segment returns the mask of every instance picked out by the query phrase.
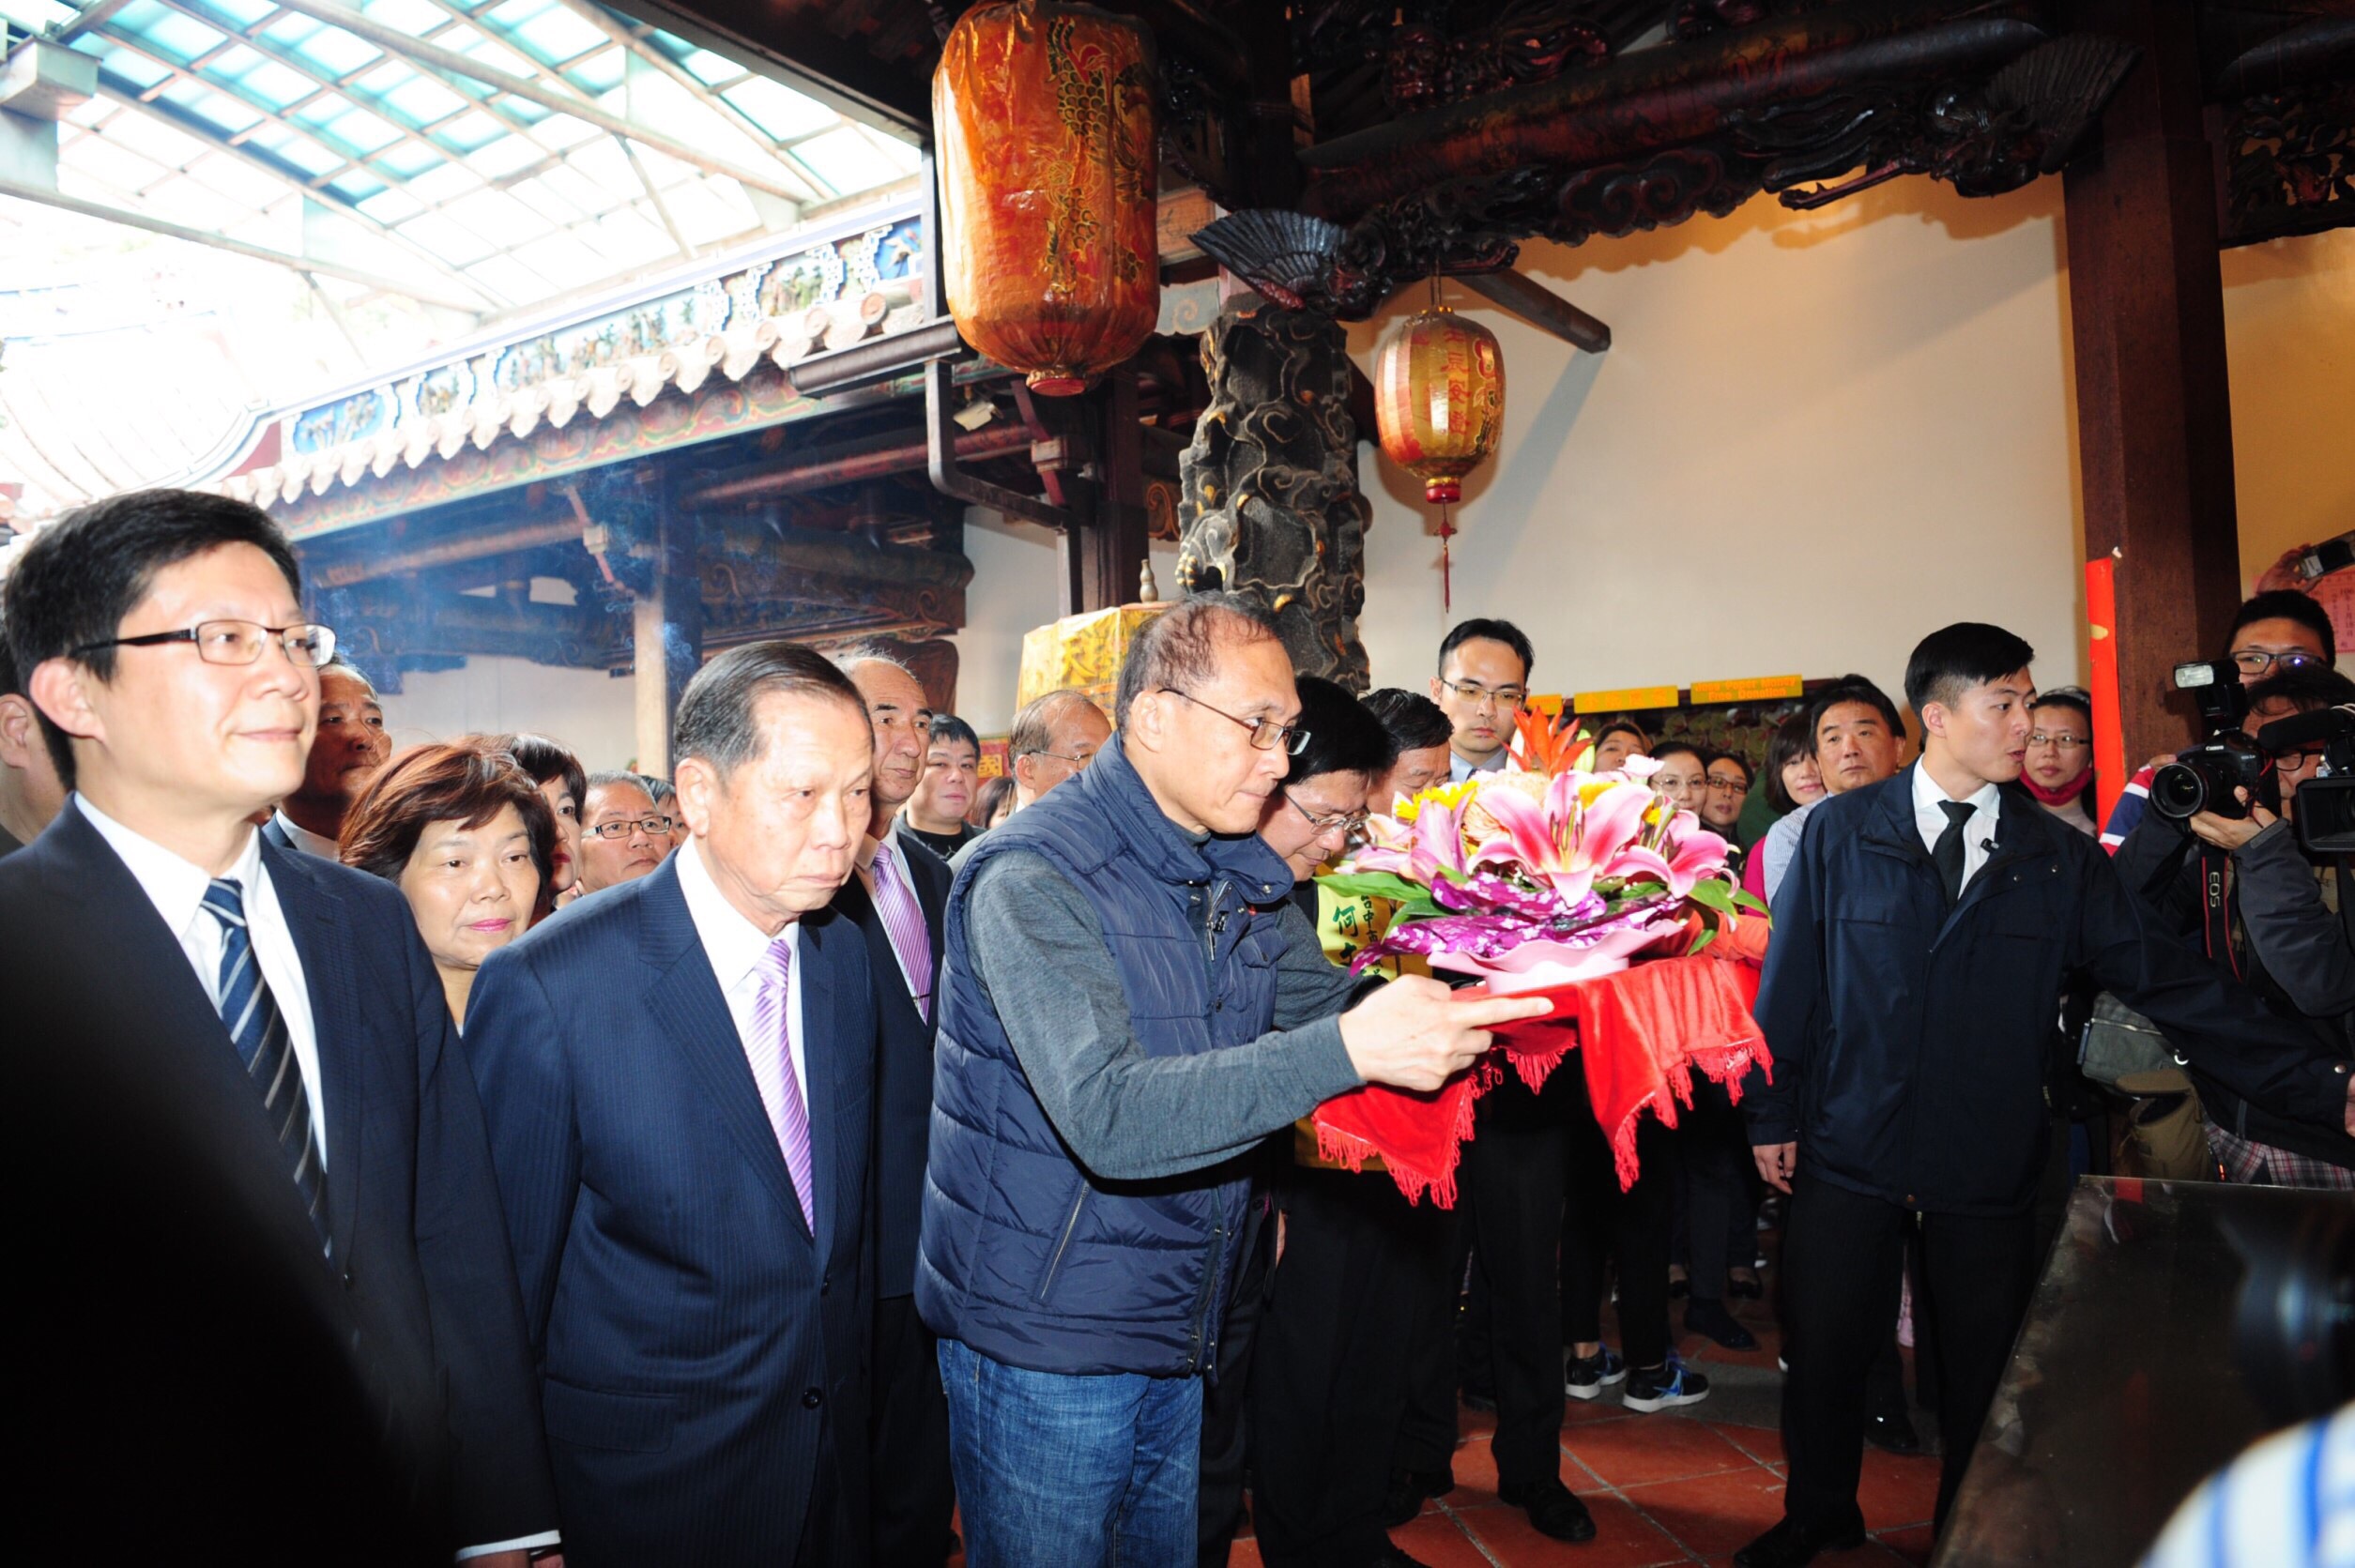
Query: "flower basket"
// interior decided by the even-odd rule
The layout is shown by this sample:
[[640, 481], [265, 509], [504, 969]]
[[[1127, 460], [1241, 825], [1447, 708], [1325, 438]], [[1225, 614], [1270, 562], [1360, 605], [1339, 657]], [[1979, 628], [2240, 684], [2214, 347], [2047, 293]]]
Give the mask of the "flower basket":
[[1360, 902], [1356, 927], [1371, 934], [1350, 959], [1358, 971], [1413, 955], [1435, 969], [1474, 977], [1491, 994], [1543, 994], [1556, 1002], [1554, 1014], [1498, 1030], [1497, 1046], [1474, 1068], [1430, 1095], [1369, 1086], [1326, 1103], [1312, 1117], [1323, 1156], [1355, 1167], [1377, 1153], [1411, 1201], [1428, 1191], [1441, 1207], [1452, 1207], [1460, 1146], [1473, 1134], [1475, 1101], [1510, 1069], [1534, 1089], [1577, 1046], [1596, 1117], [1610, 1139], [1623, 1188], [1637, 1178], [1636, 1119], [1647, 1111], [1673, 1127], [1697, 1070], [1739, 1095], [1744, 1074], [1772, 1062], [1752, 1014], [1765, 906], [1734, 887], [1726, 842], [1649, 789], [1649, 762], [1598, 775], [1569, 763], [1566, 740], [1525, 717], [1522, 753], [1555, 769], [1498, 772], [1427, 791], [1369, 825], [1369, 843], [1320, 881], [1331, 897]]

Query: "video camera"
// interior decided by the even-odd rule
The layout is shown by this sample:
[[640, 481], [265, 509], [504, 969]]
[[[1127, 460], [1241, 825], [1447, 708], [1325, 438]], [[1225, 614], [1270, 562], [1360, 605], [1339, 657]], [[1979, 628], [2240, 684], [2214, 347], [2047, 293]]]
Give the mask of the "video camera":
[[2204, 811], [2233, 819], [2247, 815], [2248, 807], [2237, 798], [2235, 790], [2247, 787], [2253, 795], [2267, 767], [2267, 754], [2245, 733], [2246, 699], [2238, 666], [2228, 660], [2178, 664], [2174, 671], [2175, 687], [2194, 696], [2207, 738], [2156, 770], [2149, 791], [2149, 808], [2164, 817], [2181, 821]]
[[2297, 788], [2296, 826], [2301, 846], [2314, 855], [2355, 856], [2355, 711], [2342, 706], [2291, 715], [2264, 726], [2255, 742], [2269, 755], [2322, 743], [2324, 748], [2318, 771]]

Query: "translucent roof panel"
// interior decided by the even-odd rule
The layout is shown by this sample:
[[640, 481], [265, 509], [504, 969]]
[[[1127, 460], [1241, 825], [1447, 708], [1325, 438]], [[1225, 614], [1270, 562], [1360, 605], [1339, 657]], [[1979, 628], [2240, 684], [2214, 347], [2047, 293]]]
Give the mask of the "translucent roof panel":
[[915, 150], [731, 59], [584, 0], [0, 0], [0, 17], [95, 58], [100, 95], [60, 124], [60, 189], [81, 199], [228, 236], [295, 231], [309, 247], [322, 217], [333, 220], [332, 259], [348, 271], [480, 319], [518, 312], [797, 221], [803, 209], [893, 187], [917, 172]]

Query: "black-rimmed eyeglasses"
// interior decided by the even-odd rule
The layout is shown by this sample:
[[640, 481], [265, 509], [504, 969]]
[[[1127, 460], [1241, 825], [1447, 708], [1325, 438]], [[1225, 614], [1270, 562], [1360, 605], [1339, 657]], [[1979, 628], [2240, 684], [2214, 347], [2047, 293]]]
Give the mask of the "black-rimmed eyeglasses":
[[316, 623], [296, 623], [277, 628], [243, 620], [219, 619], [200, 622], [191, 628], [115, 638], [83, 645], [70, 651], [78, 657], [114, 647], [148, 647], [182, 643], [193, 644], [201, 660], [217, 665], [242, 666], [255, 664], [272, 640], [279, 644], [291, 662], [299, 667], [315, 669], [329, 663], [337, 643], [333, 630]]
[[1173, 694], [1246, 729], [1251, 746], [1262, 751], [1277, 749], [1279, 743], [1289, 755], [1297, 756], [1305, 750], [1310, 738], [1309, 732], [1273, 718], [1245, 719], [1227, 712], [1178, 689], [1165, 687], [1158, 690], [1168, 694]]

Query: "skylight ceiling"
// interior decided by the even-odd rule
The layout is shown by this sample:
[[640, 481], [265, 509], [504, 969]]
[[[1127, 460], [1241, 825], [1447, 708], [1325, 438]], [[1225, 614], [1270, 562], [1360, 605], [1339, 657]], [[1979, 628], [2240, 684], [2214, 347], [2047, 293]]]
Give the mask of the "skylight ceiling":
[[916, 174], [918, 150], [731, 60], [584, 0], [0, 0], [0, 17], [98, 58], [99, 95], [68, 113], [59, 128], [61, 193], [412, 285], [423, 297], [486, 314], [529, 307], [764, 231], [787, 229], [827, 207]]

